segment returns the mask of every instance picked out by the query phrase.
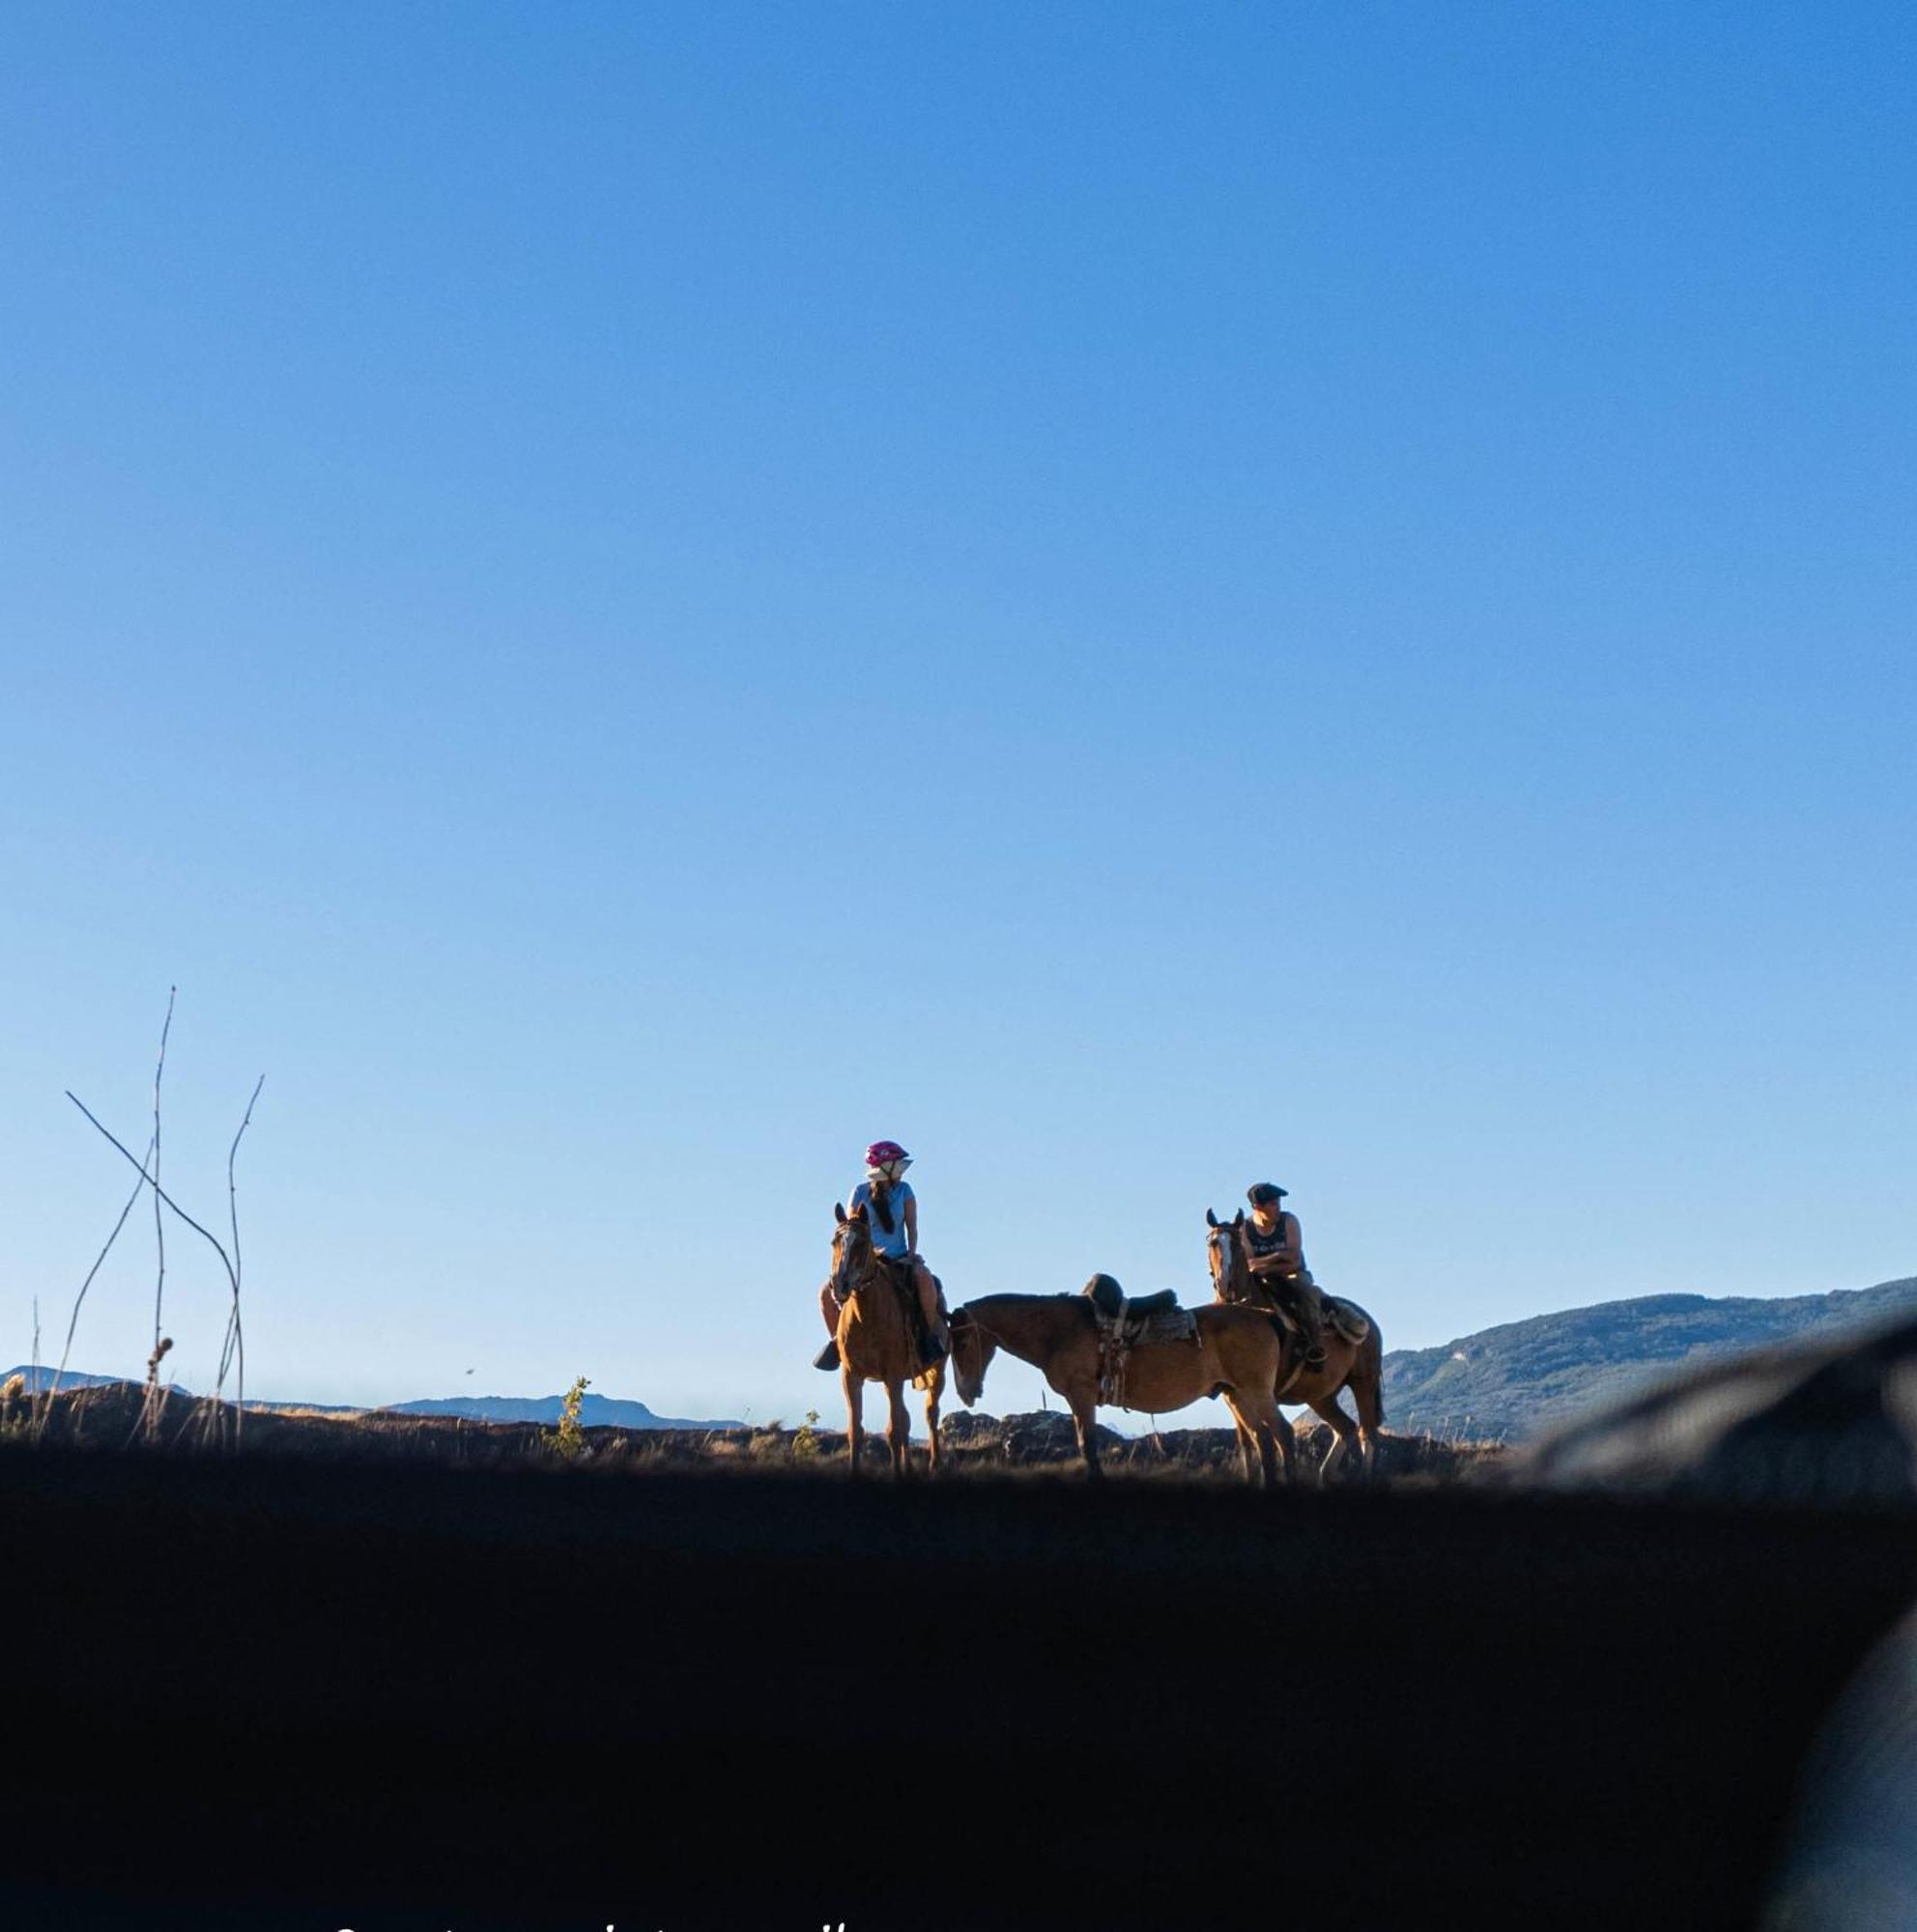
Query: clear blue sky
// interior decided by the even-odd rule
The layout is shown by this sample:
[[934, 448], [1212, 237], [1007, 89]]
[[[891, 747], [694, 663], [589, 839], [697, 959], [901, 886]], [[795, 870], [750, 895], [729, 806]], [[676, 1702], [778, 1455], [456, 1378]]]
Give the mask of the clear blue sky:
[[[1317, 1272], [1411, 1346], [1549, 1308], [1655, 1291], [1812, 1293], [1914, 1270], [1913, 731], [1913, 16], [1887, 6], [228, 6], [13, 5], [0, 24], [0, 1358], [26, 1355], [36, 1293], [49, 1341], [124, 1193], [123, 1168], [61, 1096], [70, 1085], [139, 1146], [166, 988], [177, 981], [165, 1171], [194, 1212], [224, 1213], [224, 1148], [255, 1074], [270, 1076], [242, 1166], [252, 1392], [347, 1401], [593, 1384], [680, 1414], [836, 1412], [812, 1355], [831, 1210], [873, 1135], [913, 1148], [928, 1253], [955, 1295], [1075, 1288], [1092, 1270], [1203, 1293], [1202, 1213], [1268, 1176], [1292, 1187]], [[151, 1230], [136, 1222], [82, 1321], [79, 1366], [138, 1373], [151, 1324]], [[204, 1386], [218, 1344], [220, 1277], [176, 1230], [169, 1321], [181, 1378]], [[1036, 1379], [998, 1369], [990, 1406], [1034, 1403]]]

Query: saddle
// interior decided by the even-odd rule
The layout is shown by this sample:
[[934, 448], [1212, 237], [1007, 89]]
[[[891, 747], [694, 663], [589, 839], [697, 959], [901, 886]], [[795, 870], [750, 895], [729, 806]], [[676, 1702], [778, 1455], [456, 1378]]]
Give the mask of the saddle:
[[1196, 1319], [1192, 1311], [1179, 1308], [1176, 1290], [1167, 1290], [1143, 1297], [1128, 1297], [1116, 1279], [1101, 1272], [1090, 1280], [1082, 1293], [1090, 1300], [1099, 1339], [1100, 1356], [1100, 1401], [1125, 1406], [1125, 1365], [1130, 1349], [1141, 1342], [1197, 1342]]
[[1151, 1318], [1176, 1310], [1178, 1305], [1177, 1291], [1168, 1290], [1144, 1297], [1129, 1297], [1115, 1278], [1101, 1272], [1090, 1279], [1082, 1293], [1090, 1299], [1102, 1326], [1113, 1326], [1128, 1330], [1128, 1339], [1140, 1339]]

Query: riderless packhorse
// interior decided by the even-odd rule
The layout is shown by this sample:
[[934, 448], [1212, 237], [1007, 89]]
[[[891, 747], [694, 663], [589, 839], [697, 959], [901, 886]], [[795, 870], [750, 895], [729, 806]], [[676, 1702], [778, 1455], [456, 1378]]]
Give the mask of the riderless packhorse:
[[837, 1202], [829, 1286], [841, 1304], [836, 1335], [847, 1412], [851, 1474], [859, 1474], [864, 1439], [863, 1386], [868, 1380], [884, 1384], [889, 1404], [888, 1440], [894, 1476], [905, 1477], [909, 1464], [910, 1422], [903, 1396], [903, 1385], [911, 1380], [925, 1392], [931, 1472], [936, 1473], [939, 1460], [938, 1412], [944, 1378], [944, 1362], [927, 1362], [915, 1307], [906, 1301], [916, 1291], [874, 1251], [863, 1205], [849, 1213]]
[[[1273, 1392], [1300, 1365], [1296, 1339], [1262, 1311], [1216, 1304], [1176, 1311], [1171, 1293], [1128, 1305], [1116, 1282], [1102, 1274], [1081, 1294], [996, 1294], [962, 1304], [951, 1312], [951, 1363], [956, 1390], [967, 1407], [978, 1402], [990, 1362], [999, 1349], [1038, 1368], [1071, 1409], [1088, 1478], [1101, 1477], [1095, 1416], [1101, 1403], [1149, 1413], [1172, 1412], [1208, 1396], [1222, 1396], [1234, 1418], [1247, 1483], [1272, 1486], [1280, 1454], [1288, 1481], [1294, 1462], [1293, 1433], [1277, 1406]], [[1116, 1358], [1112, 1335], [1115, 1297], [1118, 1336]]]
[[[1332, 1428], [1335, 1439], [1318, 1473], [1320, 1481], [1331, 1471], [1356, 1437], [1363, 1469], [1369, 1473], [1375, 1466], [1376, 1434], [1384, 1419], [1382, 1385], [1382, 1340], [1376, 1322], [1359, 1305], [1335, 1296], [1323, 1296], [1325, 1366], [1313, 1370], [1302, 1358], [1302, 1338], [1298, 1322], [1282, 1298], [1251, 1271], [1243, 1209], [1230, 1222], [1223, 1222], [1208, 1208], [1208, 1256], [1217, 1303], [1269, 1311], [1293, 1341], [1287, 1358], [1296, 1364], [1296, 1375], [1278, 1384], [1280, 1400], [1307, 1406]], [[1349, 1387], [1357, 1408], [1356, 1423], [1338, 1402], [1339, 1390]]]

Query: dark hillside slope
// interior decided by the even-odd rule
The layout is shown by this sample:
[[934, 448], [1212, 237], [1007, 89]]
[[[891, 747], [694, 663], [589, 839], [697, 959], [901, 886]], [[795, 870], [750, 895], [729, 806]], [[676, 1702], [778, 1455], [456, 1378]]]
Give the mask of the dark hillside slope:
[[1583, 1407], [1636, 1392], [1649, 1379], [1686, 1363], [1733, 1350], [1772, 1346], [1800, 1334], [1869, 1325], [1917, 1311], [1917, 1278], [1905, 1278], [1861, 1291], [1772, 1299], [1674, 1294], [1636, 1298], [1549, 1314], [1491, 1328], [1434, 1349], [1389, 1351], [1384, 1361], [1387, 1418], [1397, 1431], [1484, 1439], [1515, 1439], [1567, 1420]]

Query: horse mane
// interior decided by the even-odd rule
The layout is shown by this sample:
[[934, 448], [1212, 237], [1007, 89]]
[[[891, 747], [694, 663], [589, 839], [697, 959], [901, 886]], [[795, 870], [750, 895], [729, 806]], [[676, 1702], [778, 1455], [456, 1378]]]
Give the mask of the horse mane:
[[1090, 1306], [1084, 1293], [1030, 1293], [1004, 1292], [994, 1294], [976, 1297], [952, 1309], [949, 1318], [955, 1321], [962, 1316], [969, 1320], [973, 1312], [1005, 1305], [1027, 1306], [1044, 1302], [1049, 1302], [1080, 1308]]

